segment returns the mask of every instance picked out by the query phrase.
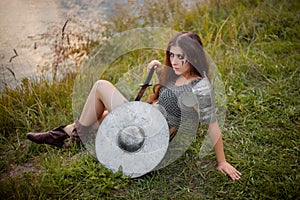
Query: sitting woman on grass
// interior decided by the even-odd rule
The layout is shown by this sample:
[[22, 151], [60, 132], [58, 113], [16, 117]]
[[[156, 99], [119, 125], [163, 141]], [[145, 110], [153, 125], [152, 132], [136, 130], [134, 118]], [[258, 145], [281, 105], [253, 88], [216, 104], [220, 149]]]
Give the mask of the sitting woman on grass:
[[[148, 70], [154, 67], [159, 78], [159, 83], [154, 86], [154, 93], [150, 95], [149, 102], [157, 107], [163, 114], [168, 124], [170, 132], [170, 139], [174, 138], [181, 123], [182, 115], [188, 115], [192, 119], [197, 118], [198, 122], [203, 124], [207, 124], [209, 134], [213, 143], [219, 171], [230, 176], [234, 180], [240, 179], [241, 173], [226, 161], [221, 134], [218, 122], [215, 116], [214, 99], [211, 87], [205, 89], [209, 89], [209, 93], [204, 99], [199, 87], [205, 83], [209, 86], [209, 81], [207, 77], [209, 70], [204, 51], [202, 48], [202, 43], [199, 36], [192, 32], [180, 32], [169, 41], [166, 51], [165, 62], [163, 66], [158, 60], [151, 61], [148, 66]], [[70, 141], [77, 141], [84, 140], [93, 127], [98, 127], [101, 122], [109, 112], [118, 106], [129, 101], [116, 89], [114, 85], [105, 80], [99, 80], [94, 85], [87, 98], [79, 119], [75, 123], [65, 126], [60, 126], [44, 133], [28, 133], [27, 138], [32, 141], [39, 144], [47, 144], [59, 147], [66, 147], [70, 145]], [[192, 92], [196, 97], [195, 103], [186, 105], [183, 97]]]

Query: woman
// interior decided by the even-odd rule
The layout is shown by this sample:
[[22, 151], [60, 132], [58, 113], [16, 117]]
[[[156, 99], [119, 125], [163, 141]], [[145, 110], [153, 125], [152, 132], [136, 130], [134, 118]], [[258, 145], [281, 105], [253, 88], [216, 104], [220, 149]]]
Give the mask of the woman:
[[[219, 170], [223, 173], [228, 175], [234, 180], [240, 179], [241, 173], [226, 161], [220, 129], [214, 114], [214, 101], [211, 88], [207, 77], [206, 76], [209, 72], [208, 66], [200, 38], [197, 34], [190, 32], [180, 32], [171, 39], [167, 47], [164, 66], [157, 60], [152, 60], [148, 66], [148, 70], [155, 67], [160, 83], [154, 86], [154, 92], [149, 99], [149, 103], [156, 105], [165, 117], [170, 129], [170, 138], [173, 139], [177, 132], [183, 116], [188, 116], [196, 121], [198, 128], [199, 122], [207, 124], [209, 134], [213, 143]], [[101, 122], [104, 118], [111, 110], [120, 105], [128, 101], [110, 82], [103, 80], [99, 80], [94, 85], [86, 101], [79, 119], [73, 124], [58, 127], [45, 133], [28, 133], [27, 136], [31, 141], [41, 144], [48, 144], [60, 147], [67, 147], [72, 142], [81, 140], [84, 144], [89, 133], [93, 127], [98, 127]], [[204, 88], [203, 91], [198, 89]]]

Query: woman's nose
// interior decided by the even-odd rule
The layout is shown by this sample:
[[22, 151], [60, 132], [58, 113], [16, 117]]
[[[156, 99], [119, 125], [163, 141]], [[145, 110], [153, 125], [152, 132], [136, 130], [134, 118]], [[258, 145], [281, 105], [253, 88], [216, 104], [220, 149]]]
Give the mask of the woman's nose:
[[175, 56], [171, 61], [172, 65], [177, 65], [178, 63], [178, 58]]

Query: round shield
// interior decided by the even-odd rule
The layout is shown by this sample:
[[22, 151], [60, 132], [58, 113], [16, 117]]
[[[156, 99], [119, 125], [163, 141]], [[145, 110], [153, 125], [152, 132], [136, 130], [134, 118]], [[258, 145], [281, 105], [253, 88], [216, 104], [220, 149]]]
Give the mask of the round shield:
[[107, 168], [115, 172], [122, 170], [123, 174], [133, 178], [141, 176], [153, 170], [162, 160], [168, 148], [169, 140], [169, 130], [168, 125], [164, 117], [159, 110], [152, 105], [143, 102], [133, 101], [121, 105], [114, 109], [105, 117], [98, 130], [96, 137], [95, 146], [97, 159]]

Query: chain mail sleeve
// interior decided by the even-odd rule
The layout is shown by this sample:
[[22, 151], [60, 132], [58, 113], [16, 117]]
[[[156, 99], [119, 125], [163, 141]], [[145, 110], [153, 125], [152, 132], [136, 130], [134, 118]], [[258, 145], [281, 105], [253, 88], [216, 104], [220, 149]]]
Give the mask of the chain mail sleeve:
[[215, 103], [213, 91], [211, 84], [207, 77], [205, 75], [205, 77], [192, 87], [192, 92], [195, 96], [196, 95], [198, 111], [199, 115], [199, 121], [204, 124], [208, 124], [216, 122], [215, 107]]

